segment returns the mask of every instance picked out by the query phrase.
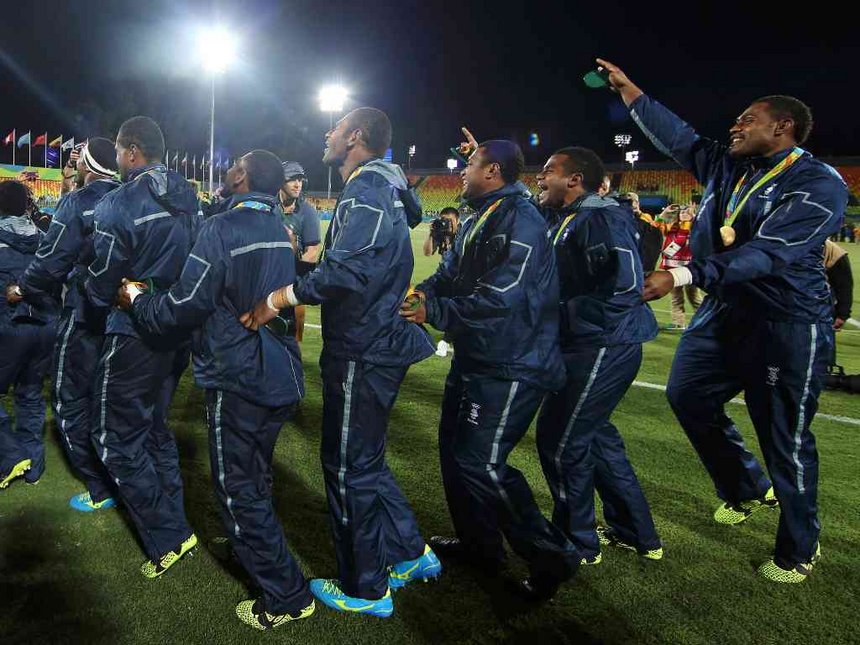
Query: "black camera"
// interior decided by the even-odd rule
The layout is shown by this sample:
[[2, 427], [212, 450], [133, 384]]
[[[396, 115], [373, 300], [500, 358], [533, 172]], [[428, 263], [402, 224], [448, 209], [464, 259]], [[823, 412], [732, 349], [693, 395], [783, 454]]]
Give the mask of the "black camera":
[[840, 390], [852, 393], [860, 393], [860, 375], [856, 374], [846, 374], [843, 367], [838, 365], [833, 365], [828, 368], [825, 383], [825, 388], [829, 390]]
[[434, 250], [443, 253], [450, 249], [453, 243], [454, 235], [454, 225], [450, 217], [439, 216], [430, 221], [430, 227], [431, 237], [433, 241]]

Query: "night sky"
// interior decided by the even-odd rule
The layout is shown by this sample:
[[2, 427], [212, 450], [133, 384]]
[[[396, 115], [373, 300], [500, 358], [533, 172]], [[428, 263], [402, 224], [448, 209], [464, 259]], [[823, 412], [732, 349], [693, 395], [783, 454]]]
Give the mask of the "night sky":
[[[217, 85], [216, 149], [232, 156], [260, 146], [303, 163], [310, 173], [311, 189], [324, 190], [324, 171], [320, 160], [328, 118], [316, 106], [319, 86], [338, 80], [352, 91], [349, 107], [372, 105], [388, 111], [394, 126], [394, 159], [405, 165], [408, 145], [418, 147], [413, 167], [442, 167], [463, 123], [481, 138], [513, 138], [523, 146], [528, 164], [541, 164], [554, 149], [568, 144], [592, 147], [610, 161], [621, 160], [611, 141], [614, 133], [631, 133], [644, 161], [661, 160], [620, 107], [620, 99], [606, 90], [588, 90], [580, 80], [598, 54], [620, 65], [637, 84], [691, 122], [703, 134], [724, 139], [731, 121], [753, 98], [770, 93], [794, 94], [811, 105], [817, 123], [807, 147], [818, 156], [860, 156], [856, 103], [851, 98], [860, 60], [857, 9], [850, 14], [825, 3], [789, 10], [774, 2], [753, 10], [739, 3], [617, 2], [530, 2], [521, 4], [482, 2], [354, 2], [248, 0], [227, 2], [169, 0], [74, 2], [9, 0], [0, 13], [0, 137], [12, 129], [69, 136], [115, 135], [116, 126], [131, 114], [148, 114], [161, 123], [169, 148], [201, 153], [208, 149], [209, 84], [195, 53], [193, 30], [216, 19], [234, 30], [240, 42], [238, 55]], [[8, 164], [11, 149], [0, 147], [0, 160]], [[540, 146], [529, 146], [529, 133], [539, 133]]]

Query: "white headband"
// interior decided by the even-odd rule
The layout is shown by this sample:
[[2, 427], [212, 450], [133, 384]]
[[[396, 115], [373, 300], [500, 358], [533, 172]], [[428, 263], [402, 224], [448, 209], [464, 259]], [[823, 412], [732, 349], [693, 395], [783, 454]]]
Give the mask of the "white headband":
[[89, 151], [88, 146], [84, 147], [82, 158], [85, 164], [90, 171], [106, 176], [110, 177], [116, 174], [116, 171], [108, 169], [102, 166], [97, 162]]

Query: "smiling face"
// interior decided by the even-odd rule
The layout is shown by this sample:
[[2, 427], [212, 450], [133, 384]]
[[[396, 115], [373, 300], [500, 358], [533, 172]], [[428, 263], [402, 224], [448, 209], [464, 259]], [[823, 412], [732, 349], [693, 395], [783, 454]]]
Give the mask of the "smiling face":
[[737, 119], [735, 123], [730, 129], [730, 138], [729, 153], [736, 158], [768, 156], [785, 147], [786, 137], [792, 138], [793, 123], [792, 119], [774, 119], [767, 103], [757, 102], [749, 106]]
[[496, 188], [495, 184], [492, 180], [494, 174], [498, 174], [497, 164], [488, 162], [483, 148], [478, 148], [470, 157], [465, 168], [461, 171], [462, 187], [462, 197], [467, 200], [478, 197], [491, 191]]
[[540, 206], [550, 208], [562, 208], [568, 200], [569, 193], [577, 181], [578, 174], [570, 174], [565, 167], [564, 162], [560, 155], [551, 155], [541, 171], [536, 177], [539, 190], [538, 199]]
[[327, 166], [334, 167], [338, 167], [342, 165], [346, 159], [349, 149], [349, 141], [351, 133], [349, 130], [349, 114], [338, 121], [333, 128], [326, 133], [325, 138], [326, 146], [322, 162]]

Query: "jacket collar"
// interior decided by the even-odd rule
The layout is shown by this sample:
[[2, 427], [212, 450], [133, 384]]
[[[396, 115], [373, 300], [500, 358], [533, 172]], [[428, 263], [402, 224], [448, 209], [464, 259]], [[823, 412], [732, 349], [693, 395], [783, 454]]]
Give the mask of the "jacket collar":
[[155, 163], [142, 167], [134, 169], [129, 172], [127, 176], [127, 183], [132, 181], [143, 174], [149, 171], [155, 170], [166, 171], [166, 167], [161, 163]]
[[498, 199], [513, 195], [517, 195], [521, 194], [521, 189], [515, 184], [508, 184], [498, 189], [467, 201], [468, 205], [477, 212], [483, 211], [489, 204]]

